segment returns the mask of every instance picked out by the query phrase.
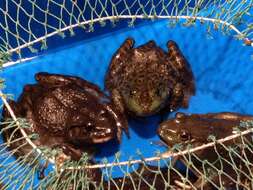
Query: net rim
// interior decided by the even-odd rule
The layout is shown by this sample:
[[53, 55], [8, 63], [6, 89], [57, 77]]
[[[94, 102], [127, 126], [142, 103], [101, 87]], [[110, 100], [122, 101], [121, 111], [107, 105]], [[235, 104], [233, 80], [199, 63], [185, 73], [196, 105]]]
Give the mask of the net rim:
[[[137, 19], [158, 20], [164, 19], [171, 20], [181, 20], [179, 19], [188, 20], [192, 20], [205, 21], [218, 24], [224, 25], [234, 32], [238, 35], [243, 37], [242, 39], [245, 43], [245, 44], [249, 45], [253, 47], [253, 42], [246, 37], [244, 35], [236, 26], [224, 20], [212, 18], [201, 16], [197, 16], [179, 15], [175, 16], [171, 15], [167, 16], [157, 15], [133, 15], [135, 16], [127, 15], [121, 15], [117, 16], [110, 16], [98, 18], [70, 25], [59, 30], [57, 30], [30, 42], [28, 42], [15, 48], [9, 50], [8, 49], [6, 53], [11, 55], [12, 53], [19, 52], [23, 49], [31, 46], [35, 44], [43, 41], [47, 39], [60, 33], [61, 33], [65, 32], [69, 30], [73, 30], [75, 28], [83, 26], [100, 22], [116, 20], [132, 19], [133, 20]], [[9, 64], [5, 63], [2, 65], [5, 66]]]

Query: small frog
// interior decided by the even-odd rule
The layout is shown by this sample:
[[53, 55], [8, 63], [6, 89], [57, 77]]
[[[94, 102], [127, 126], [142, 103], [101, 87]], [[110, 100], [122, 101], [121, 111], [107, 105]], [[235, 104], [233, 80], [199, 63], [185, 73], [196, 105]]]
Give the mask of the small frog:
[[[160, 124], [158, 131], [160, 137], [168, 146], [172, 146], [176, 144], [181, 144], [184, 146], [190, 144], [194, 147], [209, 143], [208, 137], [211, 135], [215, 136], [217, 140], [232, 135], [236, 132], [232, 128], [238, 127], [242, 121], [246, 121], [253, 120], [253, 116], [227, 112], [220, 112], [222, 113], [196, 114], [187, 115], [183, 113], [177, 113], [175, 119], [170, 119]], [[195, 188], [200, 189], [216, 189], [207, 181], [203, 181], [199, 172], [202, 171], [202, 175], [208, 175], [212, 182], [218, 186], [222, 184], [223, 187], [235, 187], [236, 185], [231, 179], [237, 180], [238, 174], [231, 165], [226, 162], [217, 161], [219, 157], [222, 157], [231, 163], [240, 167], [240, 171], [244, 171], [244, 173], [240, 173], [242, 182], [246, 179], [245, 173], [249, 174], [250, 172], [246, 165], [241, 162], [241, 158], [228, 152], [222, 145], [217, 144], [215, 149], [211, 147], [194, 152], [199, 158], [191, 157], [191, 163], [200, 171], [196, 171], [192, 166], [191, 169], [199, 178], [194, 184]], [[241, 138], [235, 138], [235, 139], [225, 142], [224, 145], [232, 147], [242, 144]], [[203, 162], [198, 160], [206, 160], [214, 167], [210, 167], [210, 165], [206, 164], [205, 173], [203, 170]], [[253, 160], [253, 154], [244, 150], [249, 160]], [[189, 161], [182, 157], [178, 158], [188, 166]], [[220, 175], [212, 168], [215, 167], [224, 172]], [[236, 150], [241, 154], [240, 148], [236, 147]], [[252, 141], [251, 136], [247, 136], [248, 140]], [[225, 173], [230, 175], [231, 178], [228, 178]], [[218, 151], [219, 155], [216, 155]], [[245, 130], [246, 128], [241, 129]]]
[[[35, 133], [39, 134], [39, 139], [33, 141], [38, 146], [44, 146], [57, 147], [62, 146], [66, 152], [74, 153], [75, 152], [73, 148], [68, 146], [82, 146], [90, 144], [104, 143], [116, 137], [120, 142], [122, 130], [125, 130], [128, 134], [127, 125], [127, 121], [125, 117], [113, 104], [107, 96], [103, 94], [101, 90], [95, 85], [77, 77], [45, 73], [41, 72], [36, 74], [35, 77], [38, 83], [31, 85], [26, 85], [22, 93], [17, 102], [13, 101], [9, 102], [17, 117], [21, 117], [26, 118], [31, 125], [29, 128], [24, 128], [27, 134]], [[2, 115], [4, 119], [11, 117], [5, 107]], [[24, 146], [23, 150], [27, 153], [30, 149]], [[16, 137], [21, 136], [21, 134], [15, 133]], [[8, 137], [12, 131], [11, 131], [5, 136]]]
[[238, 114], [239, 113], [223, 112], [219, 113], [199, 114], [195, 114], [187, 115], [183, 113], [178, 112], [175, 117], [175, 119], [170, 119], [161, 123], [158, 129], [158, 134], [163, 141], [169, 146], [172, 146], [176, 144], [183, 143], [187, 143], [202, 144], [208, 142], [207, 138], [211, 135], [215, 136], [218, 139], [223, 138], [232, 134], [233, 132], [233, 128], [239, 126], [241, 121], [245, 121], [252, 120], [253, 116]]
[[157, 46], [153, 40], [143, 45], [133, 49], [134, 41], [132, 38], [128, 38], [116, 52], [112, 59], [105, 78], [105, 87], [110, 93], [115, 104], [124, 112], [137, 116], [147, 116], [158, 113], [162, 110], [174, 111], [180, 107], [187, 107], [190, 96], [195, 95], [195, 85], [193, 73], [189, 64], [174, 41], [169, 41], [167, 44], [169, 51], [167, 52]]

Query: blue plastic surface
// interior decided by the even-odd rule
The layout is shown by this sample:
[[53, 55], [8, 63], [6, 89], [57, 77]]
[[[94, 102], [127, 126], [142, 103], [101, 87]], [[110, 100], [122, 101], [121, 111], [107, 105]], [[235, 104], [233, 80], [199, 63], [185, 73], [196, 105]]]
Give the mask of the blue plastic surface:
[[[253, 114], [253, 92], [252, 88], [253, 84], [253, 64], [251, 58], [252, 48], [242, 45], [242, 42], [234, 39], [230, 36], [224, 36], [220, 33], [216, 32], [213, 33], [213, 39], [207, 38], [206, 32], [206, 28], [201, 25], [197, 25], [189, 28], [178, 26], [174, 28], [169, 28], [166, 21], [160, 21], [138, 26], [135, 28], [130, 28], [111, 33], [77, 43], [70, 46], [66, 46], [53, 52], [38, 57], [31, 61], [10, 67], [4, 69], [0, 76], [6, 79], [4, 92], [14, 94], [16, 99], [22, 91], [23, 86], [28, 83], [35, 83], [34, 74], [43, 71], [79, 76], [98, 85], [103, 89], [104, 85], [104, 76], [113, 54], [127, 37], [133, 37], [136, 42], [136, 46], [143, 44], [152, 39], [160, 46], [166, 50], [166, 42], [171, 39], [177, 42], [179, 46], [191, 65], [196, 79], [197, 92], [195, 96], [190, 99], [189, 109], [180, 109], [179, 111], [190, 113], [201, 113], [225, 111], [231, 111], [250, 114]], [[165, 148], [151, 143], [159, 140], [156, 132], [160, 119], [159, 115], [142, 121], [135, 121], [129, 118], [130, 134], [131, 138], [128, 140], [124, 134], [122, 142], [119, 146], [114, 142], [110, 142], [102, 146], [101, 151], [95, 158], [99, 163], [105, 156], [110, 162], [115, 159], [113, 154], [121, 150], [121, 160], [140, 158], [137, 153], [137, 149], [141, 151], [143, 157], [147, 157], [154, 156], [157, 151], [164, 151]], [[113, 173], [114, 177], [121, 176], [121, 171], [114, 168]]]

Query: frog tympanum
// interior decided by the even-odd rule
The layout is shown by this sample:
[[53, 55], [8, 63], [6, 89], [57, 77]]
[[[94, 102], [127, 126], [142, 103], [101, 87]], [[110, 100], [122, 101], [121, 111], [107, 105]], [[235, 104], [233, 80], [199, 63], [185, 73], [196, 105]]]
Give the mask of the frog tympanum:
[[155, 41], [151, 41], [134, 49], [134, 39], [128, 38], [116, 52], [112, 59], [106, 75], [105, 85], [107, 90], [109, 91], [115, 104], [124, 112], [129, 113], [135, 116], [148, 116], [159, 112], [162, 110], [173, 111], [180, 107], [187, 107], [190, 96], [195, 94], [195, 85], [193, 73], [189, 64], [174, 41], [170, 41], [167, 43], [168, 53], [156, 45]]
[[[175, 119], [170, 119], [161, 123], [158, 129], [158, 133], [160, 137], [169, 147], [179, 143], [185, 147], [190, 144], [194, 147], [202, 145], [211, 142], [209, 137], [211, 135], [217, 139], [221, 139], [227, 137], [236, 133], [235, 128], [240, 126], [241, 121], [246, 121], [253, 120], [253, 116], [238, 114], [239, 113], [221, 112], [222, 113], [195, 114], [187, 115], [183, 113], [177, 113]], [[242, 149], [240, 148], [245, 142], [243, 143], [240, 137], [222, 143], [227, 147], [234, 147], [238, 154], [232, 154], [226, 149], [222, 145], [218, 144], [214, 147], [209, 147], [194, 152], [198, 159], [192, 155], [190, 162], [200, 171], [196, 171], [193, 167], [190, 167], [192, 170], [199, 178], [194, 184], [195, 188], [200, 189], [216, 189], [212, 184], [207, 181], [203, 181], [200, 172], [204, 175], [208, 175], [210, 180], [219, 187], [221, 185], [228, 188], [237, 187], [235, 182], [240, 172], [240, 180], [245, 181], [247, 174], [251, 173], [252, 168], [250, 169], [245, 164], [238, 155], [242, 155]], [[244, 150], [244, 153], [247, 157], [247, 159], [253, 160], [253, 154], [247, 150]], [[178, 158], [187, 165], [189, 161], [185, 160], [187, 156]], [[249, 142], [252, 142], [252, 137], [249, 135], [245, 136]], [[205, 170], [203, 164], [200, 160], [206, 160], [210, 164], [205, 164]], [[224, 172], [220, 174], [212, 167], [215, 167]], [[233, 165], [239, 167], [239, 170], [235, 171]], [[221, 156], [226, 161], [220, 160]], [[241, 128], [241, 130], [245, 130], [247, 128]], [[230, 178], [225, 174], [229, 174]], [[227, 163], [234, 163], [232, 165]]]
[[[113, 104], [107, 96], [103, 94], [101, 90], [95, 85], [77, 77], [45, 73], [37, 73], [35, 77], [38, 83], [31, 85], [26, 85], [22, 93], [17, 102], [13, 101], [9, 102], [16, 116], [26, 118], [31, 125], [31, 127], [24, 129], [27, 134], [35, 133], [39, 134], [39, 138], [33, 142], [37, 145], [40, 146], [44, 145], [52, 147], [62, 147], [66, 152], [75, 154], [76, 150], [68, 146], [81, 146], [89, 144], [94, 144], [106, 142], [116, 137], [120, 142], [122, 129], [127, 132], [127, 121], [125, 117]], [[10, 117], [9, 113], [4, 107], [3, 116], [4, 119]], [[22, 151], [26, 152], [29, 151], [29, 147], [23, 147]], [[8, 138], [8, 134], [6, 133], [6, 138]]]

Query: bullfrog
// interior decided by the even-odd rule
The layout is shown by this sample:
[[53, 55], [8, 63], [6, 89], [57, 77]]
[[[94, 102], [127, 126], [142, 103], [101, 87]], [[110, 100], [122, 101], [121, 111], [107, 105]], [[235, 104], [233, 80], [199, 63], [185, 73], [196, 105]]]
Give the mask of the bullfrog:
[[131, 115], [143, 117], [166, 111], [172, 112], [180, 107], [187, 107], [190, 97], [195, 94], [195, 83], [193, 73], [190, 65], [175, 42], [171, 40], [167, 43], [168, 52], [165, 52], [162, 48], [158, 47], [154, 41], [150, 41], [138, 47], [134, 48], [134, 40], [128, 37], [125, 41], [113, 56], [105, 77], [105, 87], [109, 92], [115, 104], [121, 111]]
[[[111, 101], [109, 97], [104, 94], [97, 86], [83, 79], [78, 77], [40, 72], [35, 75], [36, 84], [29, 84], [25, 86], [21, 95], [18, 99], [17, 102], [10, 100], [9, 103], [17, 117], [26, 118], [31, 127], [23, 128], [28, 135], [34, 133], [39, 134], [39, 138], [33, 141], [38, 146], [62, 147], [65, 152], [76, 155], [75, 158], [80, 156], [76, 147], [89, 147], [89, 145], [103, 143], [115, 138], [120, 141], [123, 129], [127, 134], [128, 131], [127, 121], [125, 117]], [[26, 155], [32, 148], [28, 146], [24, 146], [21, 151]], [[3, 118], [6, 119], [10, 117], [9, 113], [4, 107], [3, 112]], [[13, 131], [8, 130], [5, 134], [7, 139]], [[19, 137], [22, 135], [16, 131], [14, 136]]]
[[196, 145], [206, 143], [208, 142], [208, 136], [212, 135], [219, 139], [223, 138], [232, 134], [234, 128], [239, 126], [242, 121], [248, 121], [253, 119], [253, 116], [247, 115], [243, 115], [238, 113], [226, 112], [217, 113], [199, 114], [192, 114], [188, 115], [180, 112], [178, 112], [174, 119], [170, 119], [161, 123], [157, 131], [160, 137], [168, 146], [172, 146], [176, 144], [194, 142]]
[[[229, 112], [201, 114], [192, 114], [188, 115], [180, 112], [176, 114], [175, 118], [170, 119], [161, 123], [158, 129], [158, 134], [163, 141], [169, 146], [172, 146], [176, 144], [180, 144], [184, 147], [190, 144], [193, 148], [213, 141], [208, 140], [211, 135], [218, 140], [234, 134], [236, 132], [235, 128], [240, 126], [240, 123], [253, 120], [253, 116]], [[190, 167], [190, 169], [200, 178], [192, 184], [198, 189], [216, 189], [212, 184], [202, 179], [201, 175], [207, 175], [210, 180], [220, 188], [221, 183], [223, 187], [230, 188], [235, 188], [237, 179], [240, 173], [240, 180], [245, 181], [250, 174], [252, 169], [248, 168], [247, 166], [238, 155], [242, 154], [242, 149], [239, 147], [244, 145], [240, 137], [223, 143], [226, 147], [235, 148], [236, 154], [232, 154], [226, 149], [222, 145], [218, 144], [214, 147], [209, 147], [205, 149], [199, 150], [193, 153], [199, 158], [191, 156], [191, 162], [195, 167]], [[253, 160], [253, 153], [245, 150], [243, 151], [249, 160]], [[190, 160], [186, 160], [186, 156], [177, 158], [182, 161], [187, 167]], [[252, 137], [249, 135], [244, 137], [252, 143]], [[205, 164], [205, 168], [200, 160], [208, 161], [210, 164]], [[213, 167], [217, 168], [219, 170], [225, 172], [220, 174]], [[233, 166], [236, 166], [240, 169], [236, 171]], [[228, 161], [227, 162], [220, 160], [221, 157]], [[247, 128], [241, 128], [241, 130], [245, 130]], [[225, 174], [229, 174], [230, 178]], [[245, 183], [241, 183], [242, 187]], [[234, 163], [231, 165], [227, 163]]]

